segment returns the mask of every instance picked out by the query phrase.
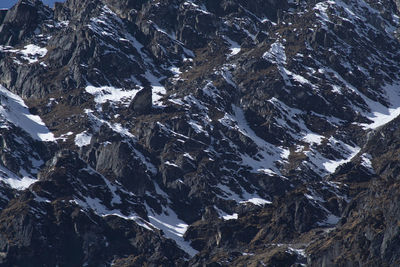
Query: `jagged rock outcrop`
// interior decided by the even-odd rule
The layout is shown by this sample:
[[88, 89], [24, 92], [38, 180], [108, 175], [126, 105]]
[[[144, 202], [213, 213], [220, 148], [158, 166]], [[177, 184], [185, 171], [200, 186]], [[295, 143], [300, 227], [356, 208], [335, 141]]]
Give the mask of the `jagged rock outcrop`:
[[134, 112], [139, 114], [148, 112], [151, 110], [152, 106], [152, 92], [151, 88], [147, 87], [139, 91], [135, 96], [132, 101], [130, 105], [130, 110], [131, 108]]
[[42, 2], [37, 0], [23, 0], [25, 1], [20, 1], [12, 8], [6, 12], [3, 18], [1, 19], [2, 23], [0, 27], [0, 45], [9, 45], [13, 46], [18, 44], [30, 37], [33, 37], [35, 33], [40, 27], [40, 23], [49, 18], [52, 12], [48, 7], [44, 6]]

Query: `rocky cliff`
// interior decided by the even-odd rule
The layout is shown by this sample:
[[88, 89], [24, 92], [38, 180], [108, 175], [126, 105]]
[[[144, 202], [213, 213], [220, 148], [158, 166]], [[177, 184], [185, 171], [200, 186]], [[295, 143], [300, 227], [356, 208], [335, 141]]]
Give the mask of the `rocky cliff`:
[[0, 131], [0, 266], [358, 266], [362, 265], [395, 266], [399, 264], [399, 147], [400, 83], [399, 2], [392, 0], [283, 1], [271, 0], [67, 0], [50, 8], [38, 0], [20, 0], [13, 8], [0, 11]]

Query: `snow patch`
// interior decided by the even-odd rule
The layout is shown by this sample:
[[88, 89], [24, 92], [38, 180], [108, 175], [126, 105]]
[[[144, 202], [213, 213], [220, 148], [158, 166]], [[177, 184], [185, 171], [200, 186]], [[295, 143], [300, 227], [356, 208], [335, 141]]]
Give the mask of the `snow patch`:
[[86, 132], [88, 131], [85, 131], [81, 133], [76, 135], [75, 140], [75, 142], [76, 146], [81, 147], [89, 145], [91, 141], [92, 137], [92, 135], [88, 133]]
[[358, 154], [361, 149], [361, 148], [356, 146], [354, 147], [351, 146], [343, 143], [350, 153], [349, 157], [346, 158], [341, 160], [329, 160], [325, 162], [322, 164], [326, 170], [330, 173], [331, 173], [335, 172], [336, 168], [345, 163], [349, 162]]
[[98, 118], [95, 114], [94, 116], [94, 111], [89, 109], [85, 109], [84, 111], [87, 116], [89, 117], [89, 121], [94, 125], [92, 126], [94, 130], [99, 130], [100, 126], [104, 124], [108, 125], [112, 130], [120, 134], [125, 137], [129, 138], [133, 138], [135, 137], [134, 135], [130, 133], [129, 129], [125, 128], [119, 123], [111, 123], [102, 119]]
[[361, 155], [361, 165], [365, 167], [367, 169], [372, 173], [375, 173], [375, 171], [372, 165], [371, 158], [372, 160], [372, 156], [370, 154], [366, 153], [365, 153]]
[[[11, 53], [15, 53], [25, 60], [30, 64], [35, 63], [41, 58], [42, 58], [46, 55], [48, 50], [46, 48], [42, 48], [38, 46], [33, 44], [29, 44], [24, 47], [24, 49], [14, 49], [13, 47], [7, 46], [0, 46], [0, 51], [5, 52]], [[18, 64], [22, 64], [19, 60], [15, 59], [14, 61]]]
[[226, 126], [234, 129], [238, 131], [249, 138], [258, 146], [259, 152], [257, 155], [253, 156], [246, 154], [242, 153], [241, 155], [243, 164], [249, 166], [253, 172], [275, 174], [279, 174], [279, 170], [276, 168], [275, 163], [280, 162], [287, 159], [290, 153], [288, 149], [281, 147], [277, 147], [267, 142], [261, 138], [252, 130], [248, 124], [242, 109], [232, 104], [232, 108], [234, 115], [226, 114], [223, 118], [219, 120], [222, 124]]
[[126, 90], [109, 86], [96, 87], [94, 86], [87, 86], [85, 89], [86, 92], [94, 96], [94, 101], [99, 104], [102, 104], [108, 102], [106, 101], [116, 102], [120, 102], [127, 106], [129, 105], [131, 100], [133, 99], [136, 94], [140, 89], [134, 90]]
[[92, 210], [98, 215], [103, 217], [112, 216], [117, 216], [124, 219], [129, 220], [135, 221], [138, 225], [143, 227], [147, 229], [147, 230], [154, 231], [151, 227], [151, 225], [136, 214], [126, 215], [122, 214], [121, 211], [113, 209], [114, 210], [110, 210], [105, 206], [104, 205], [101, 200], [97, 198], [85, 197], [83, 200], [79, 199], [74, 199], [69, 202], [74, 203], [86, 210]]
[[286, 60], [287, 60], [285, 52], [285, 48], [281, 42], [277, 41], [276, 42], [272, 44], [270, 49], [265, 54], [264, 52], [263, 58], [273, 63], [282, 65], [286, 64]]
[[39, 116], [31, 114], [28, 108], [20, 97], [12, 93], [2, 86], [0, 86], [0, 116], [17, 126], [21, 128], [26, 132], [30, 134], [34, 139], [41, 141], [55, 141], [54, 135], [48, 129]]
[[224, 39], [227, 41], [230, 46], [230, 56], [233, 56], [238, 54], [241, 50], [241, 45], [236, 42], [225, 36], [224, 35]]
[[146, 79], [150, 82], [152, 89], [152, 101], [154, 106], [160, 106], [160, 107], [164, 106], [161, 101], [162, 97], [166, 94], [166, 90], [164, 86], [160, 83], [160, 81], [163, 77], [162, 78], [158, 78], [154, 76], [151, 72], [147, 71], [145, 75]]
[[320, 145], [325, 137], [314, 133], [308, 133], [303, 137], [303, 141], [310, 144], [315, 144]]
[[44, 57], [47, 53], [47, 49], [46, 48], [42, 48], [36, 45], [30, 44], [26, 46], [25, 45], [24, 49], [19, 51], [19, 54], [20, 52], [23, 56], [21, 57], [29, 62], [29, 64], [31, 64], [37, 62], [39, 59], [40, 58]]
[[323, 222], [319, 222], [318, 225], [323, 226], [328, 226], [326, 225], [330, 226], [335, 225], [339, 222], [340, 219], [341, 218], [332, 214], [329, 214]]
[[[218, 184], [217, 187], [222, 191], [224, 195], [220, 196], [221, 197], [228, 200], [233, 200], [241, 204], [249, 203], [253, 203], [255, 205], [261, 206], [269, 204], [272, 204], [272, 202], [264, 199], [259, 196], [258, 194], [254, 193], [251, 194], [242, 188], [242, 192], [241, 196], [240, 196], [234, 192], [226, 185], [222, 184]], [[220, 210], [219, 211], [221, 217], [222, 217], [228, 214], [224, 213]]]
[[190, 246], [188, 242], [184, 240], [183, 236], [187, 230], [188, 225], [177, 217], [176, 213], [171, 209], [167, 208], [160, 214], [158, 214], [151, 209], [151, 208], [146, 205], [148, 213], [148, 217], [151, 225], [158, 229], [162, 230], [167, 238], [173, 239], [178, 245], [182, 249], [192, 257], [199, 252]]
[[238, 215], [239, 214], [235, 213], [231, 215], [225, 215], [221, 217], [225, 220], [236, 220], [238, 219]]
[[390, 101], [390, 107], [386, 107], [379, 103], [378, 102], [370, 101], [367, 102], [372, 110], [371, 114], [368, 118], [373, 122], [369, 124], [361, 124], [366, 129], [375, 129], [388, 123], [396, 118], [400, 115], [400, 83], [394, 83], [396, 84], [387, 85], [383, 87], [383, 89], [387, 97], [388, 101]]
[[239, 203], [253, 203], [255, 205], [262, 206], [268, 204], [272, 204], [272, 202], [261, 198], [254, 197], [254, 198], [249, 199], [246, 201], [242, 201]]
[[37, 180], [31, 177], [27, 176], [20, 177], [3, 166], [0, 165], [0, 180], [6, 183], [11, 187], [18, 190], [23, 190], [27, 188], [32, 184], [36, 182]]

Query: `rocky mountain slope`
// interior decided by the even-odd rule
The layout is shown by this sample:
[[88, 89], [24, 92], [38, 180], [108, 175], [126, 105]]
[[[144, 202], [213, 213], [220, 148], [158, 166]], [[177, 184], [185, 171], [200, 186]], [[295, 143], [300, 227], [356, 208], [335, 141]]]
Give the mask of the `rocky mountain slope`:
[[375, 266], [398, 266], [400, 257], [398, 238], [400, 231], [398, 117], [400, 113], [400, 45], [398, 37], [400, 2], [392, 0], [281, 1], [274, 0], [67, 0], [51, 9], [38, 0], [21, 0], [9, 10], [0, 10], [0, 129], [1, 133], [0, 168], [0, 266], [355, 266], [371, 264]]

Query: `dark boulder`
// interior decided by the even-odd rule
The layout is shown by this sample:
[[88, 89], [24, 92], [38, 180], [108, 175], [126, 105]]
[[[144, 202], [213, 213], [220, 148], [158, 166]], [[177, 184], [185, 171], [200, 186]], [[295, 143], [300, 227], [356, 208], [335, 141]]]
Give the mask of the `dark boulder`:
[[152, 106], [152, 89], [149, 87], [145, 87], [136, 94], [129, 107], [132, 111], [138, 114], [142, 114], [147, 113], [151, 110]]

